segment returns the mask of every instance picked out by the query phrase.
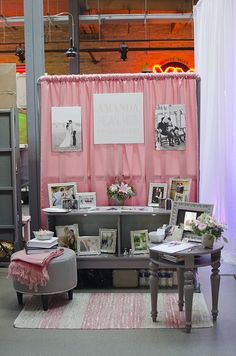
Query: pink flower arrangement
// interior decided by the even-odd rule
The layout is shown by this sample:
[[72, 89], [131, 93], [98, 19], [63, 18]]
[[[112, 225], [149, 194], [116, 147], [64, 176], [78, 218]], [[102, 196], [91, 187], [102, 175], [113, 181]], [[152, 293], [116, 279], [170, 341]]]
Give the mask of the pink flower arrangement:
[[226, 243], [228, 241], [226, 237], [222, 236], [222, 234], [225, 230], [226, 226], [217, 222], [212, 216], [206, 213], [202, 213], [197, 219], [193, 221], [191, 225], [193, 233], [199, 236], [207, 235], [212, 237], [213, 239], [217, 240], [221, 238], [221, 236]]
[[118, 200], [119, 201], [124, 201], [125, 199], [129, 199], [133, 196], [135, 195], [134, 189], [123, 180], [120, 180], [116, 178], [114, 182], [114, 183], [107, 187], [107, 193], [109, 197], [109, 198]]

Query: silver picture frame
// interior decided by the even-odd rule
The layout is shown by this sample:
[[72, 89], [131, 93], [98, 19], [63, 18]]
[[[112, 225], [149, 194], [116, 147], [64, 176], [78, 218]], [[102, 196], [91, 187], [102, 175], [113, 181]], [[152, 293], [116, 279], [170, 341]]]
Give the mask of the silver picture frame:
[[176, 225], [182, 227], [184, 231], [183, 232], [183, 238], [189, 240], [193, 241], [197, 241], [197, 240], [201, 241], [201, 237], [199, 240], [199, 236], [194, 235], [192, 231], [191, 232], [190, 223], [186, 224], [186, 212], [193, 220], [195, 219], [203, 213], [207, 213], [211, 216], [213, 211], [214, 205], [212, 204], [207, 204], [191, 202], [184, 202], [174, 201], [173, 204], [169, 222], [170, 225]]

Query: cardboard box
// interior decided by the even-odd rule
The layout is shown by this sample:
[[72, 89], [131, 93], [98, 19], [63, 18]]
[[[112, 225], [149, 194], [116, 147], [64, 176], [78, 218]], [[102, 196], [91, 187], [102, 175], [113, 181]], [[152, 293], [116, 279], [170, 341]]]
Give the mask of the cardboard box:
[[113, 287], [124, 288], [134, 288], [138, 287], [138, 271], [136, 270], [113, 270]]
[[7, 109], [11, 108], [16, 107], [16, 64], [14, 63], [1, 63], [0, 66], [0, 109]]

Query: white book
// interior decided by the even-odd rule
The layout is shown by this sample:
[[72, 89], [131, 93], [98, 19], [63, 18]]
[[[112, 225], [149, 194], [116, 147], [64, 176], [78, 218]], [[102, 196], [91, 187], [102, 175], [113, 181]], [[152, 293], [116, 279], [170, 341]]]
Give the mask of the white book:
[[27, 241], [27, 246], [29, 247], [33, 247], [48, 248], [52, 247], [58, 243], [58, 237], [51, 237], [50, 239], [46, 240], [40, 240], [36, 238], [30, 239], [32, 240]]
[[169, 241], [171, 242], [165, 242], [161, 244], [154, 247], [151, 247], [150, 250], [159, 252], [168, 253], [174, 253], [190, 249], [191, 248], [197, 244], [189, 242], [173, 241]]

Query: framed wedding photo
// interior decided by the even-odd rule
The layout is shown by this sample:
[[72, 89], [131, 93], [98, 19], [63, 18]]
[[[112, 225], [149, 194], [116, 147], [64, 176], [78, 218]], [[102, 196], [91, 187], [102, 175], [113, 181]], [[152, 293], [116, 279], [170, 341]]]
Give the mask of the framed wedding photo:
[[78, 249], [77, 251], [78, 255], [97, 255], [101, 253], [100, 242], [100, 236], [79, 236], [77, 240], [77, 245]]
[[62, 206], [62, 200], [65, 199], [75, 199], [77, 188], [76, 183], [72, 182], [73, 183], [52, 183], [48, 184], [48, 190], [49, 206], [52, 207], [56, 207], [61, 208]]
[[95, 208], [96, 206], [96, 193], [94, 192], [85, 192], [81, 193], [77, 193], [76, 195], [76, 199], [78, 200], [78, 208], [81, 209], [86, 209]]
[[138, 230], [134, 231], [130, 231], [131, 241], [131, 248], [134, 254], [144, 254], [148, 253], [148, 230]]
[[99, 231], [100, 238], [101, 244], [101, 252], [106, 253], [113, 253], [113, 255], [116, 251], [117, 229], [106, 229], [100, 228]]
[[51, 117], [51, 121], [52, 127], [51, 125], [52, 139], [52, 151], [57, 152], [65, 152], [82, 151], [82, 136], [81, 113], [81, 107], [74, 106], [70, 107], [65, 107], [52, 107]]
[[[173, 200], [184, 201], [189, 201], [189, 197], [191, 188], [191, 184], [192, 180], [191, 178], [170, 178], [169, 187], [169, 198]], [[176, 194], [177, 192], [177, 196]]]
[[160, 205], [160, 201], [167, 198], [167, 183], [150, 183], [149, 187], [148, 206], [158, 207]]

